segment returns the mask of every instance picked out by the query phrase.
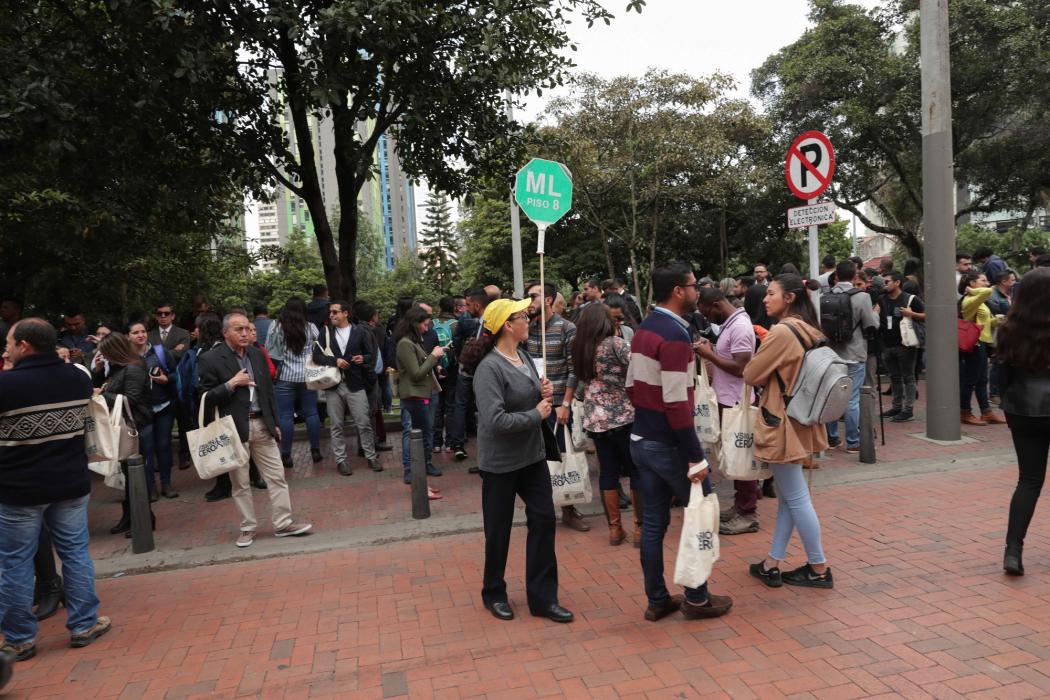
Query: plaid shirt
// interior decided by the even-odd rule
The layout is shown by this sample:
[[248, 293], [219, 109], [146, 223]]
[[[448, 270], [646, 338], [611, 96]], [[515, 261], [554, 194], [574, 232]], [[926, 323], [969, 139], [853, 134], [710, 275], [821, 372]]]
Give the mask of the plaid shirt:
[[[561, 403], [567, 388], [575, 389], [578, 385], [572, 362], [572, 346], [576, 331], [576, 326], [556, 313], [548, 317], [546, 327], [547, 371], [546, 376], [551, 381], [553, 389], [553, 402], [556, 407]], [[526, 350], [531, 358], [542, 359], [542, 338], [538, 319], [531, 324]]]

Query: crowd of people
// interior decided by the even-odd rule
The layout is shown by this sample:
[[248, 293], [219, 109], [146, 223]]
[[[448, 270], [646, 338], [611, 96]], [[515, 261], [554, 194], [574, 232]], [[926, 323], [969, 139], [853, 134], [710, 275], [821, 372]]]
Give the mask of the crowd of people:
[[[285, 470], [293, 467], [292, 440], [296, 422], [303, 422], [313, 463], [322, 462], [321, 426], [329, 420], [330, 447], [339, 475], [353, 476], [346, 429], [357, 436], [357, 455], [373, 472], [384, 470], [377, 453], [390, 450], [384, 416], [393, 406], [395, 378], [402, 428], [402, 479], [412, 483], [411, 432], [422, 431], [423, 468], [429, 478], [443, 475], [432, 456], [443, 451], [467, 460], [469, 437], [475, 434], [485, 538], [483, 604], [500, 620], [514, 619], [504, 578], [516, 495], [527, 505], [526, 588], [530, 613], [563, 623], [574, 618], [557, 600], [556, 515], [547, 462], [560, 459], [568, 444], [597, 453], [599, 490], [611, 546], [630, 541], [639, 549], [649, 621], [681, 610], [688, 620], [728, 613], [733, 600], [702, 585], [672, 596], [664, 580], [663, 542], [673, 505], [688, 505], [693, 482], [710, 492], [713, 446], [700, 443], [694, 416], [697, 377], [708, 376], [720, 414], [744, 403], [758, 408], [753, 455], [772, 478], [734, 481], [734, 503], [720, 514], [720, 534], [739, 535], [760, 531], [756, 503], [761, 496], [777, 498], [777, 514], [767, 558], [750, 566], [750, 574], [769, 586], [834, 587], [817, 516], [803, 474], [827, 448], [860, 452], [859, 389], [889, 375], [892, 405], [883, 415], [896, 423], [915, 420], [916, 380], [922, 370], [925, 312], [920, 264], [910, 259], [899, 273], [888, 258], [872, 269], [857, 259], [826, 258], [818, 279], [805, 280], [789, 262], [772, 278], [765, 263], [734, 279], [696, 278], [688, 264], [671, 264], [652, 271], [652, 304], [643, 307], [620, 280], [587, 279], [567, 300], [552, 284], [527, 283], [525, 298], [515, 300], [491, 285], [430, 301], [404, 297], [386, 324], [370, 302], [331, 300], [324, 285], [314, 287], [312, 300], [290, 297], [273, 319], [265, 306], [229, 309], [221, 317], [201, 295], [180, 322], [166, 301], [122, 324], [98, 323], [90, 331], [82, 313], [65, 313], [60, 332], [41, 318], [23, 318], [19, 302], [3, 299], [0, 316], [6, 344], [0, 384], [0, 563], [4, 653], [20, 661], [35, 654], [36, 623], [66, 604], [72, 646], [85, 646], [110, 628], [110, 620], [100, 615], [87, 539], [87, 500], [91, 488], [83, 441], [87, 404], [100, 395], [112, 409], [121, 396], [143, 457], [150, 502], [179, 496], [172, 487], [173, 468], [189, 468], [187, 433], [218, 416], [231, 416], [251, 462], [219, 477], [206, 500], [233, 499], [239, 515], [238, 548], [251, 546], [258, 530], [251, 488], [267, 490], [274, 536], [303, 536], [313, 526], [294, 518]], [[1021, 469], [1011, 506], [1003, 568], [1021, 575], [1023, 542], [1045, 475], [1050, 436], [1049, 384], [1050, 257], [1031, 250], [1032, 271], [1022, 277], [986, 248], [956, 255], [960, 329], [960, 420], [970, 426], [1009, 423]], [[828, 344], [845, 365], [853, 387], [841, 422], [804, 426], [787, 414], [788, 390], [799, 376], [807, 349]], [[591, 528], [574, 505], [561, 506], [562, 525], [583, 532]], [[338, 382], [319, 392], [306, 377], [318, 368], [335, 368]], [[782, 571], [793, 532], [799, 532], [806, 561]], [[126, 485], [121, 518], [109, 531], [130, 536], [130, 505]], [[593, 445], [575, 445], [575, 424]], [[623, 512], [630, 509], [635, 526], [625, 526]], [[431, 481], [428, 497], [443, 498]]]

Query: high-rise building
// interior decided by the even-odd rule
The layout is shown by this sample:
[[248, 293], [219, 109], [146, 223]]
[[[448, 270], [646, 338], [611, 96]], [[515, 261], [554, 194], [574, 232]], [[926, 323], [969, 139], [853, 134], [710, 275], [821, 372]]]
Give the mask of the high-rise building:
[[[406, 255], [415, 255], [417, 245], [414, 193], [413, 184], [402, 171], [396, 151], [396, 142], [390, 134], [380, 136], [374, 156], [375, 176], [359, 191], [358, 202], [365, 219], [381, 237], [385, 245], [385, 269], [391, 269], [396, 259]], [[255, 209], [257, 230], [253, 232], [251, 217], [246, 218], [246, 236], [250, 246], [285, 245], [293, 229], [302, 228], [308, 238], [314, 237], [314, 224], [304, 200], [278, 182], [270, 201], [250, 203], [249, 209]], [[335, 141], [333, 121], [329, 119], [319, 119], [311, 114], [309, 123], [312, 145], [315, 154], [323, 202], [329, 222], [335, 227], [341, 215], [333, 150]], [[281, 120], [292, 153], [298, 154], [299, 150], [290, 110], [286, 107]], [[359, 121], [357, 128], [360, 140], [365, 141], [371, 133], [372, 124]], [[276, 86], [280, 72], [271, 70], [271, 83]], [[270, 92], [273, 99], [281, 99], [276, 88]]]

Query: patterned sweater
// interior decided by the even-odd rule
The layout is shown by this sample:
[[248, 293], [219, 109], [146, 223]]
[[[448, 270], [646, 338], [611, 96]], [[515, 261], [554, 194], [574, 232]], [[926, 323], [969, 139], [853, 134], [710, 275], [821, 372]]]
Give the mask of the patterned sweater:
[[90, 477], [85, 450], [84, 431], [88, 403], [92, 395], [92, 381], [83, 371], [63, 362], [54, 352], [35, 354], [24, 358], [13, 368], [0, 374], [0, 503], [16, 506], [39, 505], [77, 498], [90, 493]]
[[705, 458], [694, 425], [694, 392], [697, 373], [695, 355], [691, 345], [691, 337], [683, 320], [658, 306], [643, 322], [636, 332], [631, 345], [631, 360], [627, 371], [626, 388], [636, 411], [632, 435], [677, 447], [685, 463], [697, 463]]
[[[567, 388], [576, 389], [578, 381], [573, 366], [571, 350], [577, 329], [574, 324], [557, 314], [552, 314], [547, 318], [546, 331], [547, 364], [546, 375], [551, 382], [553, 390], [552, 401], [555, 407], [560, 406]], [[526, 348], [528, 355], [534, 359], [542, 359], [543, 343], [538, 319], [531, 324]]]

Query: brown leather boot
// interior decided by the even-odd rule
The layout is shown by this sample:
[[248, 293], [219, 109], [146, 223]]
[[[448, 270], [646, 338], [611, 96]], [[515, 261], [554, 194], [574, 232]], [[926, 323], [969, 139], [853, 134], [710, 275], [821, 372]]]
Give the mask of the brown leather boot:
[[603, 504], [609, 527], [609, 542], [611, 546], [619, 545], [627, 538], [622, 528], [618, 490], [607, 490], [601, 492]]
[[635, 548], [640, 548], [643, 519], [643, 510], [644, 506], [642, 496], [640, 491], [632, 490], [631, 493], [632, 505], [632, 509], [634, 520], [633, 544]]
[[963, 410], [961, 413], [961, 423], [966, 425], [981, 426], [985, 426], [989, 423], [981, 418], [975, 417], [969, 410]]
[[992, 410], [991, 409], [982, 412], [981, 417], [987, 424], [1006, 424], [1007, 422], [1005, 418], [997, 414]]
[[562, 521], [563, 525], [580, 532], [586, 532], [591, 529], [585, 522], [581, 514], [576, 510], [575, 506], [562, 506]]

